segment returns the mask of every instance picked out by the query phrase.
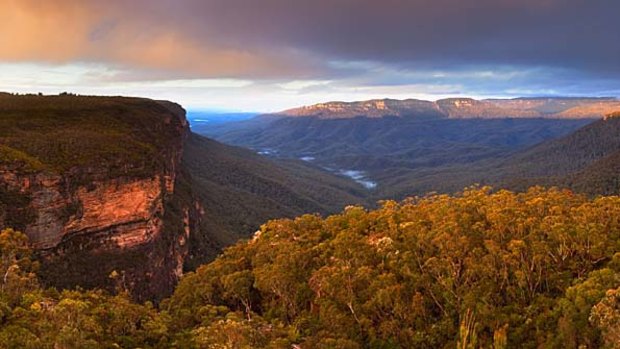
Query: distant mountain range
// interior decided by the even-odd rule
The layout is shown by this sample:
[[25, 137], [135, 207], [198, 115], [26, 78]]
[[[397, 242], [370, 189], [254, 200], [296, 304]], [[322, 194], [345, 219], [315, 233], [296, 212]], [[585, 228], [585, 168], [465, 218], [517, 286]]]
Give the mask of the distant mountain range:
[[477, 100], [469, 98], [456, 98], [442, 99], [435, 102], [412, 99], [403, 100], [383, 99], [355, 102], [329, 102], [287, 110], [273, 114], [279, 116], [309, 116], [324, 119], [352, 118], [359, 117], [376, 118], [390, 116], [404, 117], [409, 116], [429, 116], [453, 118], [597, 118], [620, 109], [620, 100], [610, 97], [601, 98], [537, 98], [493, 99]]

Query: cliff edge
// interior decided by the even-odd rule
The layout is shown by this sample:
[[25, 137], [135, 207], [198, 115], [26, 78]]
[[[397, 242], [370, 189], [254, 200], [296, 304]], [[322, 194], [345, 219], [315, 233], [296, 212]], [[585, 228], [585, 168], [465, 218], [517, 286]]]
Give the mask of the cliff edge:
[[198, 205], [192, 201], [191, 188], [184, 184], [180, 163], [189, 129], [183, 108], [173, 103], [138, 98], [58, 96], [23, 96], [1, 95], [0, 100], [0, 227], [11, 227], [25, 232], [42, 260], [42, 278], [48, 285], [62, 287], [101, 287], [126, 289], [139, 299], [156, 299], [170, 292], [180, 276], [187, 251], [187, 241], [199, 218], [196, 212]]

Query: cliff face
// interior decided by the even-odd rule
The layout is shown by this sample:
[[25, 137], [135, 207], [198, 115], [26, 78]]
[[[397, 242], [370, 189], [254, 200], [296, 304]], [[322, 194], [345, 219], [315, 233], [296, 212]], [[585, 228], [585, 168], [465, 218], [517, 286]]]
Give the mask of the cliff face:
[[67, 188], [68, 178], [60, 175], [41, 173], [23, 175], [7, 170], [3, 170], [1, 182], [9, 190], [31, 197], [29, 208], [34, 214], [34, 220], [23, 228], [35, 249], [46, 250], [56, 247], [64, 241], [76, 235], [93, 234], [113, 229], [117, 232], [110, 242], [120, 248], [133, 247], [150, 241], [162, 228], [161, 218], [164, 212], [163, 197], [173, 194], [173, 185], [169, 192], [164, 181], [173, 180], [167, 175], [165, 179], [156, 174], [153, 178], [141, 179], [132, 179], [118, 178], [91, 182], [87, 185], [71, 190]]
[[477, 100], [469, 98], [449, 98], [439, 100], [435, 102], [411, 99], [403, 100], [394, 100], [390, 99], [353, 102], [329, 102], [287, 110], [273, 115], [279, 116], [310, 117], [316, 117], [324, 119], [337, 119], [361, 117], [376, 118], [391, 116], [403, 117], [408, 116], [427, 116], [458, 119], [485, 118], [539, 118], [578, 119], [601, 118], [605, 115], [620, 108], [620, 101], [614, 98], [530, 98]]
[[[132, 105], [126, 110], [118, 110], [126, 101], [115, 103], [110, 113], [119, 112], [128, 123], [127, 132], [140, 134], [149, 153], [130, 153], [127, 160], [136, 159], [122, 163], [112, 155], [110, 164], [103, 163], [79, 164], [59, 170], [54, 166], [26, 166], [26, 161], [0, 161], [0, 202], [5, 207], [0, 209], [0, 227], [10, 226], [25, 232], [42, 259], [42, 279], [50, 285], [61, 287], [100, 287], [126, 289], [140, 299], [157, 299], [169, 293], [182, 273], [189, 235], [198, 226], [199, 212], [188, 185], [182, 185], [187, 176], [180, 172], [183, 146], [189, 130], [183, 109], [171, 103], [141, 100], [137, 112], [141, 115], [138, 121], [132, 119]], [[49, 165], [54, 154], [26, 151], [8, 138], [3, 144], [30, 157], [36, 157], [36, 162]], [[97, 150], [91, 155], [95, 156], [104, 150]], [[86, 138], [85, 147], [91, 142]]]

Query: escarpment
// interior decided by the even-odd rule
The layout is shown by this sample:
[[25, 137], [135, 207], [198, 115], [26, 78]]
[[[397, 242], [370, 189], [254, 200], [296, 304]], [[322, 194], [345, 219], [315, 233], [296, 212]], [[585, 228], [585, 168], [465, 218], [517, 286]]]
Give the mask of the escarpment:
[[157, 299], [169, 293], [180, 276], [188, 249], [189, 235], [199, 226], [199, 205], [193, 200], [188, 175], [181, 170], [182, 147], [189, 132], [184, 110], [176, 104], [135, 98], [58, 96], [1, 96], [0, 101], [0, 227], [11, 227], [25, 232], [42, 260], [41, 277], [47, 284], [59, 287], [101, 287], [127, 290], [139, 299]]
[[76, 235], [95, 234], [105, 230], [114, 229], [117, 233], [109, 242], [117, 247], [132, 247], [149, 241], [162, 225], [160, 217], [164, 214], [163, 197], [174, 193], [166, 190], [164, 179], [157, 175], [152, 178], [137, 179], [119, 178], [104, 180], [97, 180], [73, 189], [67, 188], [69, 178], [59, 175], [41, 173], [22, 175], [11, 171], [4, 170], [2, 181], [7, 190], [29, 197], [29, 204], [27, 208], [34, 212], [31, 220], [20, 227], [29, 237], [34, 248], [41, 250], [52, 249]]
[[267, 220], [280, 217], [292, 217], [307, 212], [331, 213], [351, 203], [364, 203], [366, 192], [354, 182], [301, 162], [276, 162], [248, 150], [227, 146], [191, 133], [183, 108], [173, 103], [138, 98], [70, 96], [16, 96], [0, 94], [0, 228], [13, 228], [27, 234], [41, 261], [40, 277], [46, 285], [61, 288], [79, 287], [129, 291], [137, 299], [157, 300], [168, 295], [184, 270], [191, 270], [214, 259], [223, 248], [251, 235]]

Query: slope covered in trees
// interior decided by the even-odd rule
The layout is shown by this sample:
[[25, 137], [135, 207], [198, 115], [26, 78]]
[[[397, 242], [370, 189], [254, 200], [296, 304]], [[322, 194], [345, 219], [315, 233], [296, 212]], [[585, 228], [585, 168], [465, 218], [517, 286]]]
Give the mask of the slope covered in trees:
[[[565, 191], [534, 188], [519, 194], [507, 191], [492, 192], [487, 188], [470, 188], [457, 196], [433, 195], [399, 202], [385, 201], [380, 209], [368, 211], [360, 207], [349, 207], [340, 214], [323, 219], [313, 215], [267, 222], [252, 240], [233, 245], [214, 261], [185, 276], [172, 297], [156, 307], [131, 303], [124, 295], [113, 296], [98, 292], [42, 290], [36, 283], [36, 265], [31, 262], [23, 235], [7, 230], [0, 235], [2, 286], [0, 290], [0, 347], [51, 348], [121, 347], [166, 348], [289, 348], [293, 345], [305, 348], [617, 348], [620, 325], [620, 197], [602, 197], [591, 199]], [[122, 280], [117, 278], [119, 292], [123, 289]]]
[[525, 99], [476, 101], [463, 99], [451, 99], [438, 102], [441, 108], [431, 102], [382, 100], [349, 103], [335, 102], [300, 108], [199, 130], [221, 141], [247, 147], [276, 158], [301, 158], [337, 173], [346, 173], [352, 170], [376, 184], [368, 194], [374, 200], [418, 195], [431, 191], [452, 193], [475, 182], [520, 191], [532, 185], [558, 185], [591, 194], [618, 194], [620, 179], [615, 173], [620, 143], [619, 117], [610, 116], [602, 120], [606, 114], [619, 107], [616, 99], [528, 98]]
[[591, 308], [605, 296], [606, 291], [619, 287], [620, 198], [615, 197], [601, 198], [591, 201], [569, 192], [533, 188], [523, 195], [504, 191], [489, 195], [486, 189], [466, 191], [461, 197], [433, 196], [398, 203], [386, 201], [381, 209], [369, 212], [353, 206], [341, 214], [323, 220], [315, 216], [269, 222], [253, 241], [233, 247], [217, 260], [185, 278], [168, 304], [173, 314], [200, 328], [201, 316], [194, 311], [212, 302], [242, 311], [250, 320], [256, 312], [264, 318], [281, 323], [296, 335], [293, 339], [310, 348], [384, 348], [388, 347], [421, 348], [454, 347], [459, 340], [463, 343], [468, 330], [469, 347], [488, 346], [506, 339], [509, 347], [535, 348], [544, 345], [554, 347], [601, 346], [602, 334], [591, 321]]
[[190, 235], [190, 254], [186, 267], [192, 270], [200, 264], [213, 259], [223, 248], [251, 235], [266, 221], [273, 218], [293, 217], [309, 212], [324, 214], [337, 212], [347, 205], [354, 203], [361, 204], [368, 203], [364, 189], [352, 181], [339, 177], [300, 161], [278, 161], [260, 156], [249, 150], [226, 145], [192, 133], [186, 142], [182, 162], [184, 170], [191, 179], [188, 183], [201, 206], [203, 217], [199, 234]]
[[78, 169], [92, 172], [105, 170], [108, 177], [130, 176], [139, 177], [150, 176], [154, 170], [158, 170], [165, 157], [178, 137], [178, 131], [171, 122], [160, 122], [162, 115], [184, 112], [180, 106], [171, 102], [155, 101], [143, 98], [77, 96], [71, 95], [48, 96], [20, 95], [0, 95], [0, 165], [15, 167], [19, 164], [33, 171], [47, 170], [65, 173]]
[[605, 119], [594, 122], [560, 138], [552, 139], [496, 159], [487, 159], [467, 164], [450, 164], [431, 169], [427, 168], [407, 171], [387, 170], [385, 176], [378, 179], [384, 183], [377, 194], [380, 197], [401, 197], [430, 191], [453, 192], [473, 183], [482, 183], [515, 190], [523, 190], [532, 185], [558, 186], [593, 195], [620, 195], [620, 118], [615, 113]]
[[311, 158], [313, 163], [328, 168], [366, 171], [370, 177], [378, 180], [379, 184], [399, 173], [419, 169], [432, 169], [447, 165], [467, 164], [483, 159], [498, 158], [541, 142], [566, 135], [589, 123], [592, 119], [561, 120], [557, 119], [510, 119], [506, 118], [486, 119], [452, 119], [423, 114], [411, 116], [374, 118], [324, 119], [317, 117], [260, 117], [256, 119], [214, 127], [210, 130], [202, 130], [207, 135], [223, 142], [246, 147], [271, 154], [281, 158]]

